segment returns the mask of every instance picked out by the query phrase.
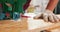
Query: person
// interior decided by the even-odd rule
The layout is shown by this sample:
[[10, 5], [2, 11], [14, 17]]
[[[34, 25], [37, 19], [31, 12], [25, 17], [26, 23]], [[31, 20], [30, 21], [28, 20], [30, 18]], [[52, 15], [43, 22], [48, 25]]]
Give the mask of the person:
[[[56, 7], [59, 0], [31, 0], [29, 4], [28, 2], [29, 6], [26, 10], [26, 11], [30, 11], [28, 10], [32, 7], [34, 7], [34, 13], [38, 15], [34, 17], [35, 19], [42, 18], [44, 21], [49, 22], [55, 23], [60, 21], [60, 18], [56, 16], [53, 12], [55, 7]], [[32, 11], [33, 11], [33, 10], [32, 9]]]

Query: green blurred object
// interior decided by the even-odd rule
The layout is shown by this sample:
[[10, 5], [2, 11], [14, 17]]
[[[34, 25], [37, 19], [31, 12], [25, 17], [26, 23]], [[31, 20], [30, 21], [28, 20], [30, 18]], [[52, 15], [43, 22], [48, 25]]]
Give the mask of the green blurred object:
[[[3, 2], [3, 6], [5, 11], [4, 12], [8, 12], [10, 10], [6, 8], [9, 8], [13, 10], [13, 12], [24, 13], [23, 6], [26, 3], [27, 0], [4, 0], [2, 1]], [[5, 3], [7, 2], [8, 3], [12, 4], [13, 7], [12, 8], [7, 6]], [[1, 1], [1, 0], [0, 0]], [[12, 9], [13, 8], [13, 9]]]
[[24, 13], [23, 6], [26, 2], [28, 0], [17, 0], [15, 3], [15, 8], [14, 12], [23, 13]]
[[[13, 13], [15, 12], [20, 13], [24, 13], [23, 7], [24, 5], [27, 1], [28, 0], [0, 0], [0, 2], [1, 2], [3, 6], [3, 10], [5, 11], [2, 12], [6, 13], [10, 13], [10, 17], [14, 18], [13, 17]], [[9, 7], [5, 4], [8, 3], [12, 5], [12, 7]]]
[[14, 1], [12, 0], [4, 0], [3, 2], [3, 6], [4, 12], [10, 12], [10, 9], [12, 12], [12, 7], [8, 7], [5, 3], [8, 3], [12, 5], [14, 4]]
[[8, 7], [8, 10], [11, 11], [12, 11], [12, 7]]

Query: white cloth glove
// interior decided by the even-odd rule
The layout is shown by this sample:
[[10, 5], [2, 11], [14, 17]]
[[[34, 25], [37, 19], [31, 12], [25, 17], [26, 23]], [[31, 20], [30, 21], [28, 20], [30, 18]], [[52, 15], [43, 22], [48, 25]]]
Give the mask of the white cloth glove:
[[49, 22], [56, 23], [60, 21], [60, 18], [58, 17], [51, 11], [46, 10], [45, 12], [40, 12], [42, 13], [34, 17], [36, 19], [41, 19], [41, 18], [45, 20], [47, 22]]

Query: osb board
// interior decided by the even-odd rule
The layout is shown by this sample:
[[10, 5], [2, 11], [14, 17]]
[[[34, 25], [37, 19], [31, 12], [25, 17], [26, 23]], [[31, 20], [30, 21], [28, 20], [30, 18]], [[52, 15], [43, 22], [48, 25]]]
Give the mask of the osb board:
[[18, 22], [16, 22], [8, 20], [4, 20], [0, 21], [0, 32], [21, 32], [21, 30], [26, 30], [28, 26], [27, 25], [26, 18], [22, 18], [22, 20]]

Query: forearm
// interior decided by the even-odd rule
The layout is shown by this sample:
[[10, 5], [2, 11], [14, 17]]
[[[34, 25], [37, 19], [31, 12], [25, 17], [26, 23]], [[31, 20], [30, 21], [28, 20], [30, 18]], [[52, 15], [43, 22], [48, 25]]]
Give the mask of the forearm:
[[53, 11], [57, 4], [59, 0], [50, 0], [48, 4], [46, 9], [52, 11]]

